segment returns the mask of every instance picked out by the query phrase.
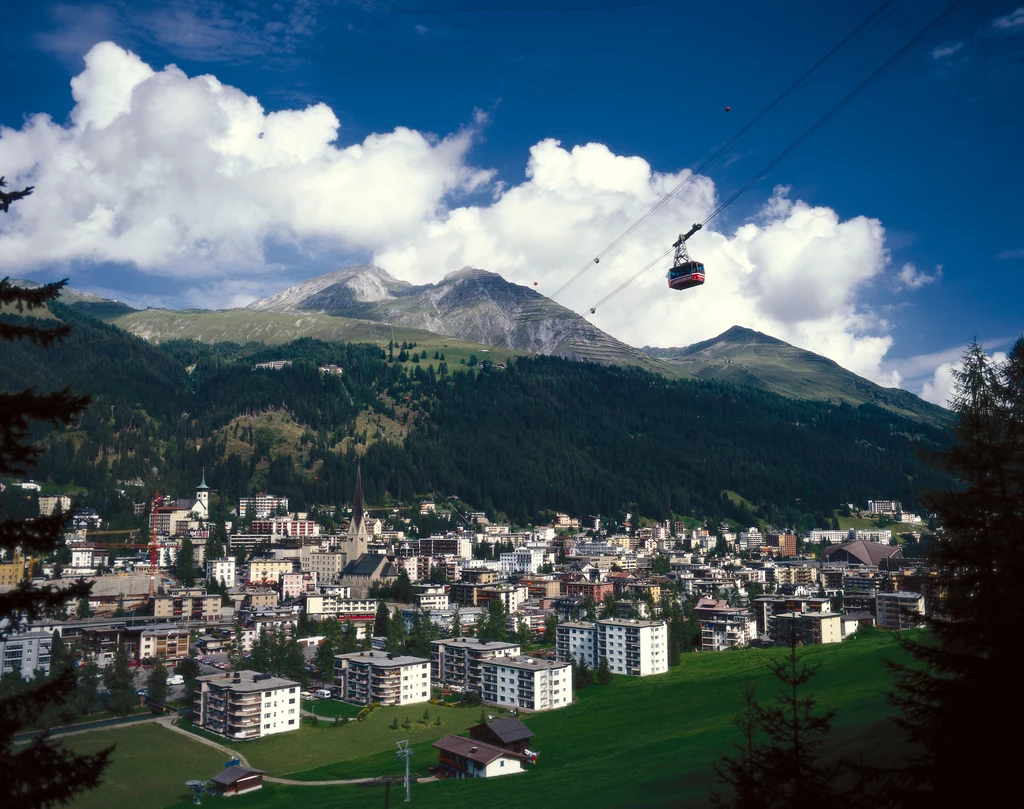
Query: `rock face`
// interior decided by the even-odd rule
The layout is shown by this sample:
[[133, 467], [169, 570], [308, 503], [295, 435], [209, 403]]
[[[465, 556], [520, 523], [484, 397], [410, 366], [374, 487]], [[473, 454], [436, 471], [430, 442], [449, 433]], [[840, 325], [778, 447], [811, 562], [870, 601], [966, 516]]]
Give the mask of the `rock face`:
[[318, 312], [415, 328], [479, 343], [611, 364], [630, 364], [672, 373], [663, 363], [613, 338], [532, 289], [509, 282], [496, 273], [468, 267], [448, 274], [440, 283], [416, 286], [397, 280], [380, 267], [365, 265], [341, 270], [306, 281], [249, 305], [251, 309], [275, 312]]

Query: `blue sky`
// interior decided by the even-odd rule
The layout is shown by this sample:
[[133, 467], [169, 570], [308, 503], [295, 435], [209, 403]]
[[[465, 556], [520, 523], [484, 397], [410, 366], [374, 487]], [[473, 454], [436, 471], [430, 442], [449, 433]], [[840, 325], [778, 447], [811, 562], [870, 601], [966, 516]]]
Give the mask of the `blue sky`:
[[[0, 9], [0, 34], [11, 71], [0, 99], [0, 173], [39, 187], [1, 223], [2, 273], [41, 279], [70, 274], [74, 286], [152, 305], [217, 307], [240, 304], [321, 272], [371, 260], [411, 282], [432, 281], [468, 262], [551, 292], [879, 5], [741, 2], [722, 7], [665, 0], [625, 10], [587, 10], [586, 0], [556, 0], [578, 10], [403, 13], [360, 2], [236, 3], [15, 3]], [[942, 400], [957, 351], [975, 335], [996, 351], [1024, 331], [1024, 236], [1020, 229], [1024, 108], [1024, 9], [1015, 2], [970, 2], [690, 243], [710, 272], [706, 288], [685, 296], [667, 292], [658, 269], [593, 317], [595, 324], [632, 344], [678, 345], [705, 339], [738, 322], [826, 354], [859, 373]], [[897, 0], [845, 51], [742, 139], [619, 253], [589, 272], [558, 301], [580, 311], [663, 250], [677, 233], [748, 179], [945, 6], [944, 2]], [[428, 11], [516, 4], [514, 0], [404, 0], [393, 8]]]

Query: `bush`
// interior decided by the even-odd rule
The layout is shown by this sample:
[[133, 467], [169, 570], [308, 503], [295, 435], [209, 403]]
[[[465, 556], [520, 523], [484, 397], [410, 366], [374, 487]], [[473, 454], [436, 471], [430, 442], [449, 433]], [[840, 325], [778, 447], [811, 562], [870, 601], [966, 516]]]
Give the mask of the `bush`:
[[393, 721], [389, 727], [393, 730], [397, 730], [399, 728], [399, 724], [396, 716], [393, 720]]

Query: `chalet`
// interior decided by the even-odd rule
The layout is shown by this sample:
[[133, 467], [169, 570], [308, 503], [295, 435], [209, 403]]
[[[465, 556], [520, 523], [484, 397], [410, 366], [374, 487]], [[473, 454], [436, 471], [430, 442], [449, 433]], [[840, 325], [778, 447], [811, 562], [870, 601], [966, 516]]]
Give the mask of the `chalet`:
[[471, 727], [470, 732], [471, 739], [499, 747], [517, 754], [524, 755], [532, 738], [536, 735], [517, 718], [509, 717], [494, 720]]
[[483, 778], [523, 772], [522, 756], [485, 742], [452, 735], [447, 735], [431, 745], [439, 750], [439, 767], [438, 776], [446, 778]]
[[225, 797], [243, 794], [262, 788], [265, 771], [239, 766], [231, 766], [226, 769], [211, 779], [219, 795]]

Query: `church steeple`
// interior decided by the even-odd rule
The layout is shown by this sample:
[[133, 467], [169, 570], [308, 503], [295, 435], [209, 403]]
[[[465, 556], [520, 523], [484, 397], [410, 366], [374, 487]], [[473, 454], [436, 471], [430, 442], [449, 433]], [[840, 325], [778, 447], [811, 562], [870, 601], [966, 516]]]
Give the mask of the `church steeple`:
[[208, 490], [209, 488], [205, 480], [205, 466], [202, 471], [202, 476], [201, 483], [197, 486], [197, 490]]
[[361, 479], [361, 463], [357, 467], [357, 475], [354, 494], [352, 520], [357, 526], [361, 528], [364, 516], [363, 505], [363, 491]]
[[363, 501], [363, 488], [361, 478], [361, 464], [357, 468], [357, 475], [353, 502], [352, 517], [348, 529], [347, 536], [349, 541], [347, 552], [346, 561], [350, 562], [356, 560], [366, 553], [369, 539], [365, 523], [365, 515]]

